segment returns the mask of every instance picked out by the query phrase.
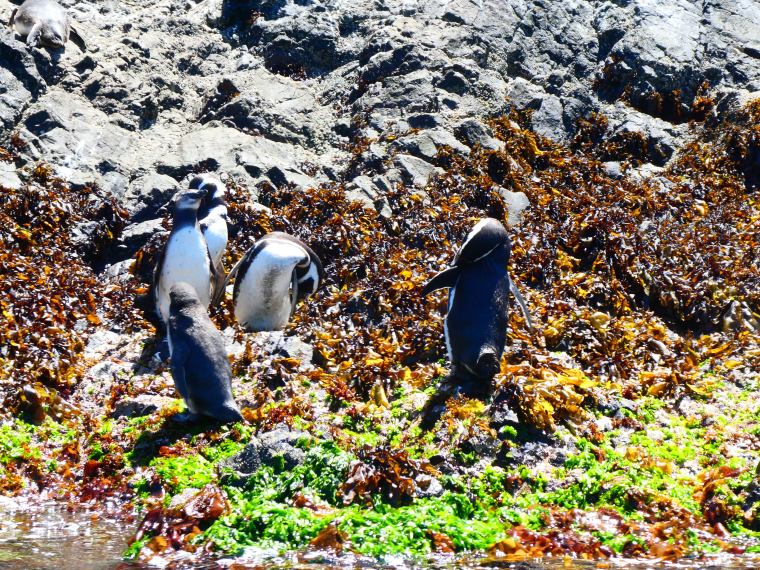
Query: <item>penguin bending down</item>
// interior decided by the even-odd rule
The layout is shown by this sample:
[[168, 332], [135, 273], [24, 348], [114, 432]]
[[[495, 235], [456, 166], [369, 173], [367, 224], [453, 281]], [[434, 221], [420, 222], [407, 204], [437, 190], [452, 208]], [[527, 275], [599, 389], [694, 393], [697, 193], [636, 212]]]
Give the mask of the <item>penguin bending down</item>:
[[157, 312], [164, 324], [168, 324], [170, 305], [170, 291], [173, 285], [179, 282], [185, 282], [194, 288], [201, 304], [206, 308], [223, 283], [223, 276], [219, 276], [211, 259], [207, 243], [199, 224], [197, 215], [199, 207], [207, 191], [200, 189], [188, 189], [180, 192], [175, 196], [174, 203], [173, 226], [162, 255], [157, 262], [154, 278], [153, 290]]
[[[511, 246], [507, 231], [497, 219], [486, 218], [476, 224], [455, 256], [452, 266], [433, 277], [422, 289], [423, 296], [442, 288], [449, 288], [448, 312], [444, 322], [445, 337], [451, 368], [449, 380], [466, 392], [476, 396], [485, 396], [490, 392], [492, 380], [498, 372], [506, 341], [508, 322], [508, 305], [510, 291], [520, 295], [510, 278], [507, 266], [510, 258]], [[530, 319], [521, 294], [518, 300], [530, 325]]]
[[173, 283], [170, 289], [169, 321], [167, 327], [172, 375], [177, 389], [184, 400], [189, 412], [179, 417], [175, 416], [176, 421], [193, 421], [202, 415], [224, 422], [242, 421], [243, 417], [233, 398], [231, 383], [232, 372], [222, 336], [211, 321], [193, 286], [184, 282]]
[[316, 292], [324, 276], [322, 263], [316, 253], [299, 239], [281, 232], [272, 232], [257, 240], [230, 272], [228, 281], [234, 278], [233, 300], [235, 317], [242, 328], [250, 332], [280, 330], [286, 326], [295, 309], [297, 302]]
[[65, 47], [66, 42], [70, 39], [77, 45], [82, 52], [86, 51], [86, 44], [80, 35], [71, 24], [71, 20], [65, 8], [53, 0], [25, 0], [20, 6], [12, 11], [8, 24], [9, 28], [14, 28], [19, 35], [26, 38], [26, 42], [29, 47], [46, 47], [56, 49]]

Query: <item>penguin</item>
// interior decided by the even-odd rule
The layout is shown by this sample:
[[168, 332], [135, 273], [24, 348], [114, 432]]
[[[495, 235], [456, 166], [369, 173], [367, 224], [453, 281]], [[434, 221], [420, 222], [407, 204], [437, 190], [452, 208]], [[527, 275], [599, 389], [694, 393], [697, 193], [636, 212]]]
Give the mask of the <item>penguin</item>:
[[432, 278], [422, 289], [423, 296], [442, 288], [449, 288], [448, 310], [444, 323], [445, 340], [451, 367], [449, 382], [470, 395], [481, 397], [490, 393], [492, 380], [499, 370], [507, 336], [509, 293], [515, 294], [530, 326], [532, 326], [525, 303], [511, 279], [507, 268], [511, 253], [511, 245], [507, 231], [497, 219], [485, 218], [475, 225], [456, 254], [452, 265]]
[[226, 188], [222, 181], [215, 175], [207, 173], [194, 177], [189, 184], [190, 189], [204, 190], [206, 193], [199, 209], [198, 216], [200, 227], [208, 246], [210, 257], [215, 269], [217, 279], [215, 285], [215, 295], [210, 303], [215, 304], [220, 299], [224, 292], [224, 269], [222, 260], [227, 246], [228, 238], [228, 219], [225, 198]]
[[297, 302], [316, 292], [324, 278], [323, 265], [315, 252], [299, 239], [282, 232], [272, 232], [257, 240], [230, 272], [227, 281], [234, 279], [233, 300], [235, 317], [242, 328], [250, 332], [281, 330], [286, 326], [295, 309]]
[[55, 49], [64, 48], [66, 43], [69, 39], [83, 52], [87, 51], [87, 47], [84, 40], [74, 27], [66, 9], [54, 0], [25, 0], [20, 6], [12, 11], [8, 24], [12, 28], [21, 36], [26, 38], [26, 42], [29, 47], [45, 47]]
[[207, 416], [221, 422], [243, 421], [243, 417], [233, 397], [231, 383], [232, 372], [222, 336], [211, 321], [205, 307], [199, 298], [195, 287], [185, 282], [172, 283], [169, 293], [170, 303], [167, 330], [172, 375], [177, 389], [187, 406], [188, 413], [175, 416], [174, 420], [180, 422], [196, 421], [201, 416]]
[[161, 256], [158, 259], [154, 276], [153, 291], [157, 312], [162, 322], [167, 325], [169, 319], [170, 297], [171, 286], [183, 280], [194, 288], [202, 305], [207, 308], [211, 300], [217, 292], [219, 279], [210, 255], [207, 243], [198, 222], [198, 209], [207, 191], [200, 189], [187, 189], [178, 193], [174, 199], [173, 227]]

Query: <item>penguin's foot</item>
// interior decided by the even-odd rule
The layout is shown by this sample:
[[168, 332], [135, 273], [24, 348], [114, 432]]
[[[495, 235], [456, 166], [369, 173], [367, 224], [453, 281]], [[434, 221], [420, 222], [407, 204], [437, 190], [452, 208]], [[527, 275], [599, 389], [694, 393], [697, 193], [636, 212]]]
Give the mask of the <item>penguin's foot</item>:
[[203, 418], [198, 414], [187, 411], [188, 412], [179, 413], [172, 416], [170, 418], [171, 421], [180, 425], [188, 425], [198, 423]]
[[446, 381], [455, 385], [456, 395], [460, 394], [468, 398], [474, 398], [484, 400], [488, 399], [493, 393], [493, 375], [480, 376], [471, 372], [462, 366], [455, 366]]
[[170, 355], [168, 337], [164, 336], [161, 340], [157, 342], [156, 347], [156, 352], [155, 354], [161, 362], [165, 362], [169, 359]]

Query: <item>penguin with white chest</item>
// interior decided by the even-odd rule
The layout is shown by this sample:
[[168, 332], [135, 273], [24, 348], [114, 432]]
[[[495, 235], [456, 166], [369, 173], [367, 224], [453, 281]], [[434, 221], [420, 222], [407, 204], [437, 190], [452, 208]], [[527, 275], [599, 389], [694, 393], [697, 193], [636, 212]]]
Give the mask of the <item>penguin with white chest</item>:
[[199, 224], [207, 242], [210, 256], [215, 266], [221, 267], [223, 256], [227, 246], [228, 238], [228, 217], [225, 199], [226, 188], [223, 182], [216, 176], [212, 174], [204, 174], [193, 177], [188, 188], [202, 190], [206, 192], [198, 211]]
[[178, 193], [174, 200], [173, 226], [162, 255], [157, 262], [154, 278], [153, 291], [157, 313], [164, 324], [168, 324], [170, 304], [170, 292], [173, 285], [179, 282], [185, 282], [194, 288], [201, 304], [206, 309], [217, 291], [219, 278], [198, 220], [198, 210], [207, 190], [202, 189], [188, 189]]
[[170, 302], [167, 328], [172, 374], [176, 388], [186, 403], [188, 413], [173, 417], [176, 421], [185, 422], [198, 420], [200, 416], [206, 416], [221, 422], [231, 422], [244, 420], [233, 398], [231, 383], [232, 372], [222, 336], [211, 321], [193, 286], [182, 281], [172, 285], [169, 292]]
[[215, 175], [206, 173], [194, 177], [189, 184], [189, 188], [201, 190], [206, 192], [199, 208], [198, 217], [200, 227], [207, 244], [210, 258], [214, 267], [217, 278], [215, 284], [215, 293], [212, 304], [220, 299], [224, 291], [224, 269], [222, 260], [227, 246], [228, 238], [228, 218], [225, 198], [226, 188], [223, 182]]
[[317, 291], [324, 276], [322, 263], [316, 253], [298, 238], [281, 232], [272, 232], [257, 240], [230, 272], [228, 281], [234, 278], [233, 300], [235, 317], [243, 329], [251, 332], [281, 330], [286, 326], [293, 313], [298, 302]]
[[498, 372], [507, 337], [509, 294], [513, 291], [530, 325], [530, 320], [523, 300], [509, 276], [508, 267], [511, 251], [509, 236], [503, 225], [496, 219], [486, 218], [476, 224], [455, 256], [452, 266], [433, 277], [422, 289], [423, 295], [442, 288], [449, 288], [448, 312], [444, 324], [445, 338], [451, 366], [449, 382], [463, 392], [473, 396], [481, 397], [490, 393], [493, 378]]

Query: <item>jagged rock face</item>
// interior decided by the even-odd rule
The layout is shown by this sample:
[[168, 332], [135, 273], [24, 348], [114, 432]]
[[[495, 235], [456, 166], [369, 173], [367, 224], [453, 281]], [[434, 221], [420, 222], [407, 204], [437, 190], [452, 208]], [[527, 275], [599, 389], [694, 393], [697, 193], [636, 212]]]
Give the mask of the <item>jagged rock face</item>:
[[[358, 176], [382, 177], [382, 183], [356, 181], [367, 203], [379, 202], [385, 185], [400, 182], [420, 186], [437, 171], [436, 152], [444, 144], [465, 155], [473, 145], [499, 147], [483, 119], [514, 107], [531, 109], [534, 130], [559, 141], [572, 138], [577, 120], [596, 110], [607, 114], [613, 134], [642, 133], [648, 145], [646, 160], [662, 166], [685, 137], [691, 104], [706, 84], [718, 98], [731, 103], [760, 90], [760, 6], [752, 0], [664, 4], [647, 0], [608, 2], [578, 0], [558, 3], [499, 0], [432, 2], [340, 0], [158, 1], [148, 6], [133, 2], [64, 0], [90, 49], [83, 54], [71, 43], [60, 53], [28, 49], [9, 29], [0, 36], [0, 117], [3, 141], [17, 133], [26, 144], [26, 161], [48, 160], [69, 181], [84, 184], [92, 180], [121, 199], [136, 223], [152, 219], [182, 178], [198, 168], [219, 170], [248, 185], [255, 198], [256, 183], [313, 185], [332, 180], [350, 182]], [[355, 158], [350, 153], [362, 140], [371, 143]], [[14, 4], [0, 0], [0, 14], [9, 14]]]

